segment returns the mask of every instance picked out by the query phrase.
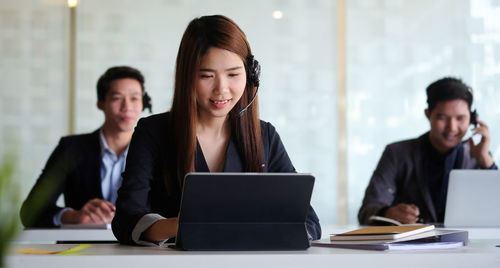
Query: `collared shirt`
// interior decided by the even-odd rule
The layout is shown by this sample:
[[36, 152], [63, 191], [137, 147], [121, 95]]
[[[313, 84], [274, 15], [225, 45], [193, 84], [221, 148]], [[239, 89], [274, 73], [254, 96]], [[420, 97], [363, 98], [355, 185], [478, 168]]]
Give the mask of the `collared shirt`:
[[101, 150], [101, 167], [100, 171], [101, 179], [101, 186], [103, 197], [103, 199], [115, 204], [117, 196], [117, 190], [121, 185], [122, 179], [121, 175], [125, 168], [126, 163], [126, 159], [128, 152], [128, 145], [120, 156], [117, 156], [115, 152], [109, 148], [103, 133], [103, 130], [101, 129], [99, 134], [100, 138]]

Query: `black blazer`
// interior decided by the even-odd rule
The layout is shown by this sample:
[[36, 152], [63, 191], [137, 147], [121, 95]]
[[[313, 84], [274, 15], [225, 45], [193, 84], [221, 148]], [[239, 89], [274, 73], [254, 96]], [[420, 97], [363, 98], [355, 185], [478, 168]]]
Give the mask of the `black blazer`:
[[60, 195], [64, 194], [65, 205], [76, 210], [80, 209], [88, 200], [95, 198], [103, 199], [101, 187], [100, 169], [101, 161], [100, 153], [101, 149], [99, 137], [99, 129], [92, 133], [63, 137], [49, 158], [42, 172], [21, 208], [21, 220], [25, 227], [54, 227], [53, 218], [62, 208], [57, 206], [56, 202]]
[[[145, 214], [156, 213], [168, 218], [178, 216], [180, 204], [181, 192], [180, 187], [173, 187], [167, 192], [164, 179], [166, 169], [176, 172], [176, 157], [174, 152], [175, 148], [170, 147], [172, 143], [174, 131], [169, 128], [169, 113], [163, 113], [140, 120], [135, 129], [130, 145], [122, 185], [118, 192], [118, 198], [116, 204], [117, 211], [112, 222], [112, 227], [114, 234], [121, 243], [134, 244], [131, 235], [137, 223]], [[275, 129], [271, 124], [261, 121], [261, 128], [265, 157], [265, 172], [296, 172]], [[232, 137], [227, 148], [224, 172], [243, 172], [242, 161], [234, 137]], [[310, 207], [306, 223], [307, 230], [313, 239], [319, 239], [321, 235], [319, 220], [312, 207]], [[199, 172], [209, 172], [208, 167], [199, 146], [198, 146], [195, 159], [195, 170]]]

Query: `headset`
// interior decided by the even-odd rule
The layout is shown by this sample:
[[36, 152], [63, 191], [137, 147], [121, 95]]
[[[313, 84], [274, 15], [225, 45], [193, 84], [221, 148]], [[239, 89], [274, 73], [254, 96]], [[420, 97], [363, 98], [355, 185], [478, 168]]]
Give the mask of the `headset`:
[[146, 111], [144, 110], [148, 109], [150, 114], [152, 113], [152, 107], [151, 98], [143, 88], [142, 102], [143, 106], [143, 107], [142, 111]]
[[[470, 113], [470, 126], [472, 126], [475, 128], [479, 127], [478, 126], [478, 121], [477, 121], [479, 114], [477, 113], [477, 109], [472, 110], [472, 108], [469, 109]], [[472, 139], [474, 143], [474, 144], [478, 144], [480, 141], [480, 135], [478, 136], [471, 132], [470, 137], [467, 139]], [[473, 101], [473, 92], [472, 88], [468, 87], [468, 90], [472, 97], [472, 103]]]
[[[477, 117], [478, 119], [478, 114], [476, 109], [472, 110], [474, 111], [470, 111], [470, 126], [474, 127], [473, 128], [477, 128], [478, 126]], [[474, 133], [473, 130], [469, 130], [467, 131], [471, 134], [466, 135], [467, 139], [472, 139], [474, 143], [475, 144], [476, 144], [480, 143], [481, 139], [481, 135], [477, 133]]]
[[[477, 120], [478, 116], [477, 109], [472, 110], [472, 108], [469, 108], [470, 114], [470, 125], [476, 127], [477, 127], [478, 123]], [[468, 86], [467, 86], [468, 91], [471, 96], [471, 107], [474, 99], [472, 87]]]
[[247, 110], [254, 101], [256, 99], [260, 83], [260, 78], [259, 80], [261, 69], [261, 67], [259, 63], [254, 57], [251, 53], [247, 57], [246, 71], [247, 77], [247, 84], [249, 84], [253, 87], [257, 87], [254, 95], [248, 105], [245, 106], [236, 116], [240, 118]]
[[477, 127], [478, 123], [477, 120], [478, 116], [477, 109], [476, 109], [470, 112], [470, 125], [475, 126], [473, 127]]

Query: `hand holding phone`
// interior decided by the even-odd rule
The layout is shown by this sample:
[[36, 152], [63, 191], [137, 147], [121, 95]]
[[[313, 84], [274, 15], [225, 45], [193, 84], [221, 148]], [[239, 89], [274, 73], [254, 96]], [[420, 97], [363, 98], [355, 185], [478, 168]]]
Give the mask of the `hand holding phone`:
[[[494, 163], [492, 158], [489, 152], [489, 148], [491, 143], [491, 139], [489, 129], [487, 125], [483, 121], [476, 119], [476, 127], [472, 128], [473, 137], [476, 135], [480, 135], [481, 137], [479, 141], [475, 140], [471, 137], [469, 140], [471, 151], [471, 156], [475, 158], [478, 162], [481, 168], [490, 168]], [[472, 124], [472, 117], [471, 122]]]

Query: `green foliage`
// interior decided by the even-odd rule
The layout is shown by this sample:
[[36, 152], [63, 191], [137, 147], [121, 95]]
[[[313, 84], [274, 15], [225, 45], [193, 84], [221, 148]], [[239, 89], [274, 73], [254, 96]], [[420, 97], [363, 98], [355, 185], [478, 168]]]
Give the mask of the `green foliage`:
[[0, 267], [3, 267], [4, 263], [4, 258], [9, 244], [16, 234], [18, 230], [19, 222], [19, 204], [20, 200], [19, 187], [18, 183], [14, 181], [13, 175], [14, 169], [14, 157], [5, 157], [3, 163], [0, 163]]

